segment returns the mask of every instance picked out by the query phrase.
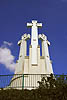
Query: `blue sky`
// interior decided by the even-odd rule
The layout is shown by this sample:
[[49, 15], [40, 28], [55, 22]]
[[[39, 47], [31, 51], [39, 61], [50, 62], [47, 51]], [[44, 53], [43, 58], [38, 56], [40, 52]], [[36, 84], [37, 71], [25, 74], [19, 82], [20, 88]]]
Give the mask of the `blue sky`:
[[[18, 59], [19, 51], [19, 45], [18, 47], [17, 43], [21, 38], [21, 36], [25, 33], [30, 33], [30, 29], [27, 28], [26, 25], [27, 22], [31, 22], [33, 19], [43, 23], [43, 26], [40, 30], [39, 28], [39, 33], [44, 33], [48, 38], [48, 39], [51, 43], [50, 47], [49, 47], [51, 59], [53, 63], [53, 69], [55, 74], [63, 74], [61, 73], [67, 74], [67, 0], [0, 0], [0, 46], [1, 50], [5, 48], [7, 48], [7, 50], [2, 51], [4, 52], [9, 51], [9, 55], [12, 61], [13, 62], [9, 62], [9, 64], [11, 66], [10, 64], [15, 64], [16, 60]], [[5, 59], [4, 65], [1, 60], [0, 65], [0, 74], [12, 74], [13, 72], [13, 70], [9, 70], [9, 67], [5, 67], [7, 66], [6, 59], [9, 57], [5, 55], [7, 57], [3, 58]], [[4, 54], [0, 52], [0, 55], [2, 55]], [[8, 44], [8, 43], [12, 43], [10, 44], [12, 45]], [[5, 42], [9, 42], [7, 43]]]

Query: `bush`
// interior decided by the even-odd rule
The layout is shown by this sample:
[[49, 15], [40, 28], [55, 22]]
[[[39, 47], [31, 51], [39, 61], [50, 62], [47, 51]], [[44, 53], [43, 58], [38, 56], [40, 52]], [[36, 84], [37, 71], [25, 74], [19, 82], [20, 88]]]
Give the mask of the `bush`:
[[13, 89], [5, 90], [1, 89], [0, 92], [0, 100], [67, 100], [67, 82], [64, 76], [62, 75], [59, 77], [55, 78], [53, 74], [51, 74], [51, 75], [46, 78], [47, 77], [42, 77], [41, 82], [37, 82], [39, 83], [39, 88], [38, 89], [26, 90], [27, 89], [23, 90], [25, 89], [19, 90]]

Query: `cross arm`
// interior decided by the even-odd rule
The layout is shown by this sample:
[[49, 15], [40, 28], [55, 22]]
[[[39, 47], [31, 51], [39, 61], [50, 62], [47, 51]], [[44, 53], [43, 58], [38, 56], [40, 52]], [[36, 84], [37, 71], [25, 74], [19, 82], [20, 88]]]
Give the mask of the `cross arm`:
[[27, 27], [32, 27], [32, 23], [27, 23]]
[[47, 37], [43, 34], [39, 34], [39, 39], [42, 39], [40, 40], [45, 41], [46, 39], [47, 44], [50, 45], [50, 43], [47, 39]]
[[18, 40], [18, 42], [19, 47], [22, 41], [21, 39], [19, 42]]
[[37, 23], [38, 28], [39, 27], [42, 27], [42, 23]]

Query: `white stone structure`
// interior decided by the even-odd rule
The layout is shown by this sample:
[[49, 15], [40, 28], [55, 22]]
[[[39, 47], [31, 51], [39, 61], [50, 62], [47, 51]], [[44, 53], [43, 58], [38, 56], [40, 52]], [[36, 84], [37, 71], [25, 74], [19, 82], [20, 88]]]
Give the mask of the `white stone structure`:
[[46, 69], [46, 74], [50, 74], [53, 73], [52, 64], [51, 60], [50, 59], [48, 48], [48, 47], [50, 44], [50, 43], [47, 39], [47, 37], [43, 34], [39, 34], [39, 39], [41, 39], [42, 43], [42, 56], [44, 56], [45, 63]]
[[42, 23], [37, 23], [37, 21], [32, 21], [32, 23], [27, 23], [28, 28], [29, 27], [32, 27], [31, 34], [31, 40], [32, 52], [32, 59], [31, 57], [32, 63], [31, 61], [32, 65], [37, 64], [35, 65], [39, 64], [37, 62], [37, 52], [38, 40], [38, 29], [36, 28], [41, 27], [42, 27]]
[[25, 72], [23, 72], [24, 68], [24, 61], [27, 51], [27, 39], [30, 39], [30, 34], [26, 35], [28, 34], [24, 34], [21, 39], [22, 40], [18, 41], [18, 44], [20, 47], [19, 60], [17, 60], [16, 69], [15, 70], [15, 74], [21, 74]]
[[[28, 28], [29, 27], [32, 27], [31, 34], [31, 45], [29, 47], [29, 56], [26, 55], [27, 51], [27, 47], [26, 40], [29, 39], [30, 39], [30, 34], [26, 35], [28, 34], [24, 34], [22, 37], [22, 38], [18, 43], [19, 46], [20, 44], [20, 49], [19, 60], [17, 62], [16, 67], [15, 74], [20, 74], [24, 75], [22, 79], [21, 75], [20, 78], [16, 78], [16, 76], [14, 76], [12, 80], [10, 85], [15, 87], [16, 86], [15, 83], [18, 83], [18, 86], [20, 86], [24, 85], [25, 88], [29, 88], [26, 86], [30, 86], [30, 84], [34, 84], [32, 85], [37, 87], [38, 85], [37, 81], [40, 81], [41, 79], [41, 75], [38, 75], [37, 79], [36, 77], [34, 78], [29, 78], [32, 76], [29, 74], [49, 74], [53, 73], [52, 64], [51, 60], [50, 59], [48, 48], [48, 45], [50, 45], [50, 43], [47, 39], [47, 37], [43, 34], [39, 34], [39, 37], [38, 34], [38, 27], [42, 27], [42, 23], [37, 23], [37, 21], [35, 20], [33, 20], [32, 23], [27, 23]], [[42, 56], [40, 56], [40, 47], [38, 43], [38, 39], [41, 39], [42, 43]]]

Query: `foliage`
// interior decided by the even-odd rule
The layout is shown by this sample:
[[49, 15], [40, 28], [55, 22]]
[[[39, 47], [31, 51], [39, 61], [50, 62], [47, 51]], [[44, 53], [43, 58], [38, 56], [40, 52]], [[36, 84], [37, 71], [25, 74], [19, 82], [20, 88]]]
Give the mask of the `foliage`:
[[0, 100], [67, 100], [67, 88], [62, 88], [58, 89], [60, 88], [56, 89], [51, 89], [37, 88], [39, 89], [31, 90], [18, 90], [14, 89], [6, 90], [0, 90]]
[[38, 89], [26, 90], [27, 89], [23, 90], [25, 89], [20, 90], [14, 89], [9, 89], [5, 90], [1, 89], [0, 92], [0, 100], [67, 100], [67, 77], [64, 75], [59, 76], [51, 74], [50, 77], [48, 74], [47, 78], [44, 76], [42, 76], [41, 82], [37, 82], [39, 83], [39, 88]]
[[59, 76], [60, 75], [54, 75], [51, 73], [52, 74], [45, 76], [47, 77], [43, 76], [40, 83], [40, 81], [38, 81], [39, 85], [39, 88], [52, 89], [58, 88], [67, 87], [67, 76], [63, 74]]

